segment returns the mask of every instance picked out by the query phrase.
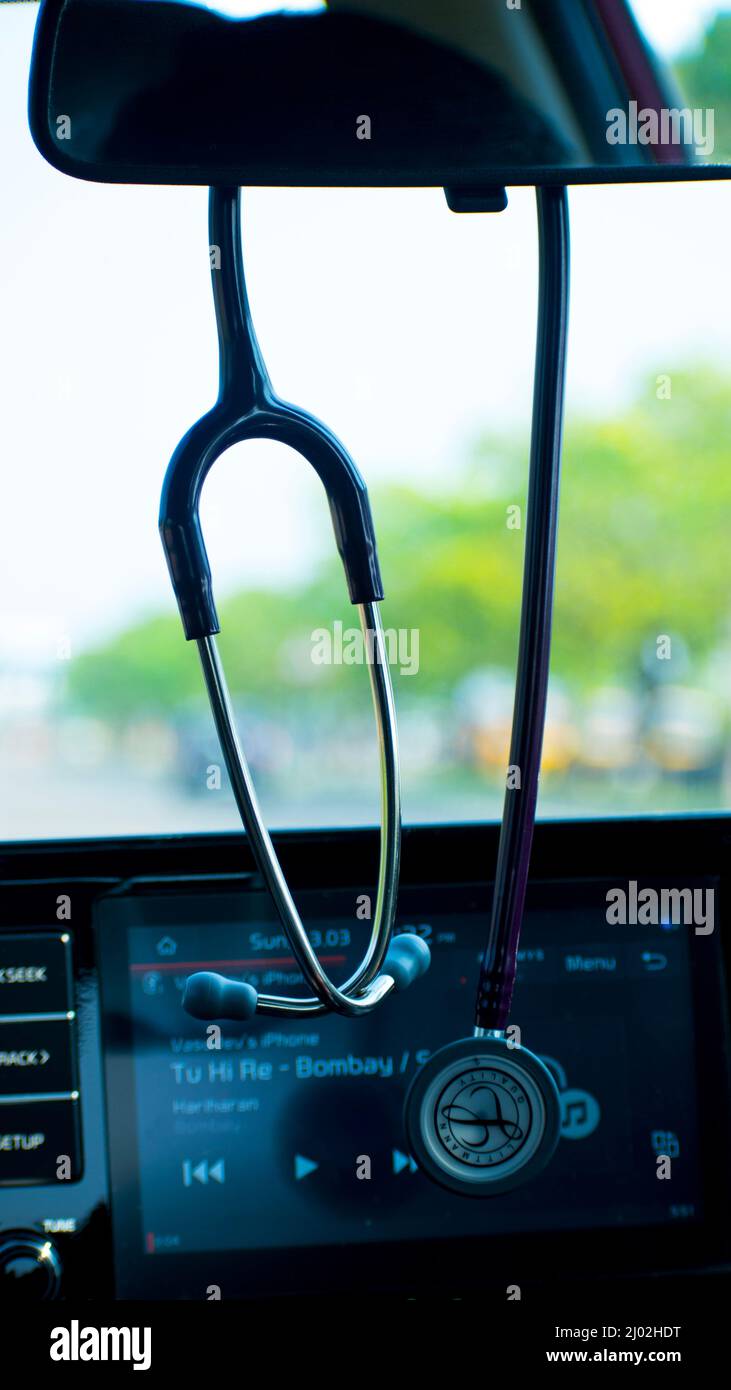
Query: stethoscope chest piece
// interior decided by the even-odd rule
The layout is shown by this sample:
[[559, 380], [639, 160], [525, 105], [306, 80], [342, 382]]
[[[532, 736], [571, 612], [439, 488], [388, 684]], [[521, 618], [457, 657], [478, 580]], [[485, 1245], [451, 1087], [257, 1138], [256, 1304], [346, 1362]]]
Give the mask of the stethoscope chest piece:
[[449, 1044], [432, 1055], [415, 1078], [405, 1100], [405, 1123], [412, 1154], [423, 1170], [439, 1184], [463, 1195], [479, 1197], [498, 1195], [535, 1177], [546, 1165], [556, 1149], [560, 1133], [560, 1105], [557, 1087], [547, 1067], [528, 1049], [510, 1045], [502, 1036], [470, 1037]]

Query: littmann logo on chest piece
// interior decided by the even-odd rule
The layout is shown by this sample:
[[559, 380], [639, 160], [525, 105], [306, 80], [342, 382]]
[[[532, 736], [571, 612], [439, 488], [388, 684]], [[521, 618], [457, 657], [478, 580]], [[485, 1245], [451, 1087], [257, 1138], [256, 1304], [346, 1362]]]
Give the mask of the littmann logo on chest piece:
[[407, 1096], [405, 1119], [412, 1152], [422, 1168], [439, 1183], [465, 1195], [480, 1196], [497, 1195], [534, 1178], [551, 1158], [560, 1134], [560, 1103], [555, 1083], [548, 1069], [529, 1050], [509, 1047], [502, 1038], [480, 1040], [472, 1038], [453, 1043], [433, 1055], [416, 1078]]
[[445, 1089], [437, 1102], [435, 1120], [439, 1138], [448, 1152], [467, 1164], [482, 1167], [503, 1163], [523, 1146], [530, 1134], [532, 1123], [530, 1099], [524, 1087], [503, 1068], [481, 1066], [477, 1057], [475, 1067], [456, 1076]]

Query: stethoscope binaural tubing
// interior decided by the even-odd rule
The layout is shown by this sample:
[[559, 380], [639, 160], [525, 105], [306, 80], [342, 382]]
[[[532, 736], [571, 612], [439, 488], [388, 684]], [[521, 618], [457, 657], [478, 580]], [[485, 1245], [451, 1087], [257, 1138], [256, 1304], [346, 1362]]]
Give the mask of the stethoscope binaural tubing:
[[[196, 640], [210, 704], [237, 806], [257, 864], [273, 900], [298, 965], [314, 996], [306, 998], [257, 993], [250, 987], [207, 974], [190, 978], [186, 1006], [199, 1017], [220, 1017], [233, 1001], [237, 1017], [256, 1012], [282, 1016], [310, 1015], [333, 1011], [352, 1017], [373, 1010], [394, 988], [404, 988], [428, 966], [428, 950], [417, 939], [395, 943], [389, 952], [396, 910], [400, 855], [400, 778], [393, 692], [378, 605], [383, 596], [372, 517], [364, 480], [341, 443], [318, 419], [278, 398], [272, 387], [254, 329], [245, 283], [241, 243], [241, 196], [238, 187], [211, 188], [209, 195], [209, 230], [212, 284], [219, 343], [219, 394], [215, 405], [184, 436], [170, 461], [163, 485], [159, 526], [167, 561], [187, 640]], [[370, 937], [363, 959], [349, 980], [338, 988], [324, 971], [307, 935], [269, 835], [237, 731], [232, 705], [215, 639], [220, 627], [213, 597], [210, 567], [200, 525], [199, 508], [202, 486], [215, 460], [234, 443], [269, 437], [291, 447], [313, 466], [324, 485], [351, 600], [358, 608], [369, 654], [368, 669], [377, 727], [381, 781], [381, 841], [377, 889]]]

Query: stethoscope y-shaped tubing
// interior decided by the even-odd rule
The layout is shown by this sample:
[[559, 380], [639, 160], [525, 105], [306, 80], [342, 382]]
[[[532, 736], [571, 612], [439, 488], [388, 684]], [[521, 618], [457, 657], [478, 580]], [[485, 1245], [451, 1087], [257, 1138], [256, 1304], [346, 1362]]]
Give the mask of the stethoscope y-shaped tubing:
[[481, 964], [476, 1001], [475, 1028], [478, 1034], [504, 1031], [510, 1014], [533, 836], [548, 689], [556, 554], [564, 407], [570, 271], [569, 209], [566, 187], [536, 188], [539, 241], [539, 302], [521, 620], [510, 756], [510, 763], [499, 842], [495, 884], [489, 933]]
[[[380, 973], [389, 947], [396, 910], [400, 852], [400, 786], [393, 692], [377, 602], [383, 597], [372, 519], [365, 484], [341, 442], [317, 419], [278, 399], [271, 385], [253, 326], [245, 284], [241, 246], [240, 189], [211, 188], [209, 198], [210, 254], [220, 360], [219, 396], [215, 406], [189, 430], [173, 455], [164, 480], [160, 514], [160, 532], [187, 639], [197, 642], [212, 711], [237, 804], [256, 862], [271, 894], [297, 962], [315, 997], [305, 998], [258, 994], [256, 1011], [284, 1017], [333, 1011], [350, 1016], [370, 1011], [397, 985], [393, 975]], [[219, 626], [212, 591], [210, 570], [199, 521], [199, 503], [203, 483], [212, 464], [232, 444], [255, 438], [272, 438], [293, 448], [312, 464], [324, 484], [352, 602], [359, 606], [378, 733], [381, 773], [381, 843], [377, 892], [369, 943], [358, 969], [342, 987], [336, 987], [321, 967], [292, 898], [259, 807], [251, 775], [237, 735], [230, 697], [215, 641]]]

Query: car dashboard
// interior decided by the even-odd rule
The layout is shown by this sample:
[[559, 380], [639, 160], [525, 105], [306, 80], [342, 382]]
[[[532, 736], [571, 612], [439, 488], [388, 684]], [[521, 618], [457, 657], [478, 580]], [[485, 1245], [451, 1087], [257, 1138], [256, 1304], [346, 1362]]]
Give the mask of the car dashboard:
[[[546, 1171], [515, 1192], [487, 1199], [464, 1198], [431, 1182], [410, 1153], [402, 1122], [403, 1097], [419, 1067], [440, 1045], [472, 1032], [475, 979], [487, 929], [498, 829], [493, 823], [406, 829], [397, 930], [421, 934], [433, 953], [428, 975], [366, 1019], [329, 1016], [205, 1024], [187, 1016], [180, 1003], [186, 979], [196, 969], [214, 969], [263, 989], [298, 989], [302, 981], [244, 840], [235, 835], [9, 844], [2, 849], [0, 956], [0, 1286], [23, 1298], [181, 1300], [375, 1292], [410, 1298], [435, 1293], [457, 1298], [486, 1289], [718, 1275], [731, 1266], [728, 1182], [730, 1139], [726, 879], [731, 823], [721, 816], [539, 823], [536, 834], [513, 1012], [513, 1040], [536, 1051], [554, 1076], [561, 1100], [561, 1141]], [[336, 979], [345, 979], [367, 940], [377, 867], [376, 831], [282, 832], [275, 842], [313, 946]]]

